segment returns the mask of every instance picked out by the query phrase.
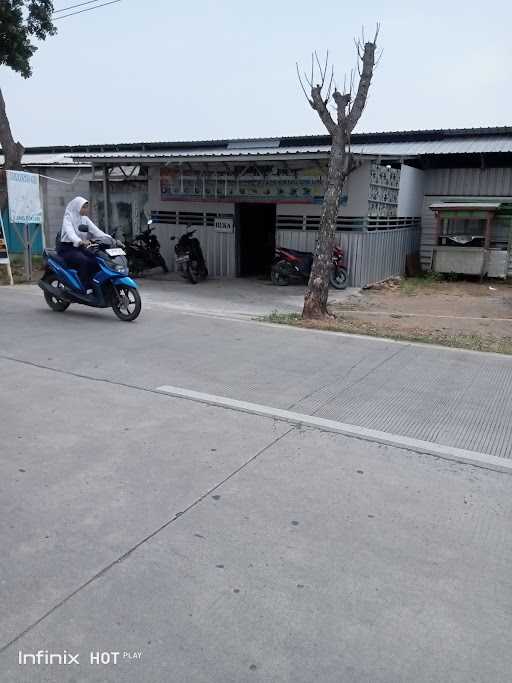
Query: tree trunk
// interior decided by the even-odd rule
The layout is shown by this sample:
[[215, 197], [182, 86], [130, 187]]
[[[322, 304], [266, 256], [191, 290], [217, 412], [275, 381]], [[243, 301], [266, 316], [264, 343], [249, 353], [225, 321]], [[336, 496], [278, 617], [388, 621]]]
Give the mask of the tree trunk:
[[18, 170], [22, 168], [21, 161], [24, 151], [24, 147], [18, 142], [14, 141], [5, 108], [5, 104], [1, 89], [0, 90], [0, 143], [4, 157], [4, 168]]
[[314, 260], [304, 301], [303, 318], [308, 319], [319, 319], [326, 318], [329, 314], [327, 308], [329, 279], [336, 228], [336, 222], [340, 197], [346, 176], [345, 170], [347, 153], [345, 149], [345, 138], [342, 130], [338, 129], [333, 135], [326, 188]]

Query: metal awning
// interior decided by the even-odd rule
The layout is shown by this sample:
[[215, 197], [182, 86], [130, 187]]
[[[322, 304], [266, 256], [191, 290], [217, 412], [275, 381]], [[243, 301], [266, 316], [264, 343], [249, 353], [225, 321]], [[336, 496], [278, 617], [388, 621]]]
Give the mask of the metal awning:
[[466, 202], [447, 202], [443, 203], [435, 203], [430, 205], [429, 208], [434, 211], [443, 212], [496, 212], [501, 206], [501, 202], [472, 202], [474, 203]]
[[[231, 162], [250, 163], [283, 161], [281, 162], [328, 160], [330, 153], [330, 144], [326, 146], [273, 148], [243, 148], [213, 149], [209, 150], [201, 149], [186, 149], [182, 151], [160, 152], [130, 152], [83, 154], [73, 154], [73, 160], [78, 161], [86, 161], [95, 166], [114, 165], [130, 165], [137, 164], [152, 165], [194, 163], [219, 163], [223, 164]], [[393, 154], [387, 154], [385, 145], [376, 146], [352, 145], [351, 152], [356, 156], [372, 159], [395, 161], [402, 159], [401, 155]]]

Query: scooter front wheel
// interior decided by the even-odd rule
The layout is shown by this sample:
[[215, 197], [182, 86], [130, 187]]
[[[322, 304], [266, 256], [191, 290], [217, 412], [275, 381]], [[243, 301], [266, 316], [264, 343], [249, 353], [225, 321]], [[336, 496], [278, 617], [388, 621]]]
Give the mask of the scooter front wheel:
[[168, 273], [169, 271], [166, 263], [163, 257], [161, 255], [158, 261], [158, 265], [160, 265], [164, 273]]
[[280, 286], [287, 286], [290, 280], [289, 273], [289, 266], [284, 260], [280, 260], [272, 266], [271, 273], [271, 281], [273, 285]]
[[115, 291], [113, 292], [112, 299], [112, 308], [115, 314], [120, 320], [128, 322], [135, 320], [139, 315], [141, 311], [141, 299], [138, 290], [132, 287], [125, 285], [113, 285]]
[[189, 280], [192, 284], [196, 284], [198, 282], [199, 276], [197, 265], [196, 263], [190, 263], [190, 261], [187, 265], [186, 274]]

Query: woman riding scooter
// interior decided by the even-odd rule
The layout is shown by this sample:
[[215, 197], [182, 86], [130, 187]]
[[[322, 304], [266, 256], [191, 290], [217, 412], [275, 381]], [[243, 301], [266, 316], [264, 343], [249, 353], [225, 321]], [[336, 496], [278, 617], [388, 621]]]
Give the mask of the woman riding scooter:
[[[99, 229], [88, 217], [89, 205], [88, 201], [82, 197], [76, 197], [66, 206], [60, 237], [57, 241], [57, 253], [64, 259], [68, 266], [77, 270], [79, 278], [86, 289], [90, 287], [92, 277], [97, 270], [96, 260], [94, 255], [88, 252], [87, 248], [90, 243], [88, 239], [82, 239], [85, 233], [87, 237], [104, 239], [108, 242], [113, 241], [111, 237]], [[87, 234], [83, 230], [84, 225], [87, 229]], [[82, 231], [78, 229], [82, 226]]]

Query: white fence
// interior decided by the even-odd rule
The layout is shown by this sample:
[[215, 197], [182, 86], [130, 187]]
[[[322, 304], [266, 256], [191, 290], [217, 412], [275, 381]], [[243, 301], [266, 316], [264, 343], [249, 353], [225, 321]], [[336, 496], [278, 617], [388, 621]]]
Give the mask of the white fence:
[[[338, 231], [336, 235], [336, 240], [345, 251], [345, 258], [349, 276], [349, 286], [362, 287], [396, 276], [405, 274], [406, 256], [418, 252], [420, 243], [420, 226], [416, 220], [408, 226], [390, 229], [380, 229], [372, 231], [352, 231], [348, 232]], [[276, 237], [278, 245], [302, 251], [314, 251], [317, 235], [317, 231], [295, 230], [278, 230]]]

